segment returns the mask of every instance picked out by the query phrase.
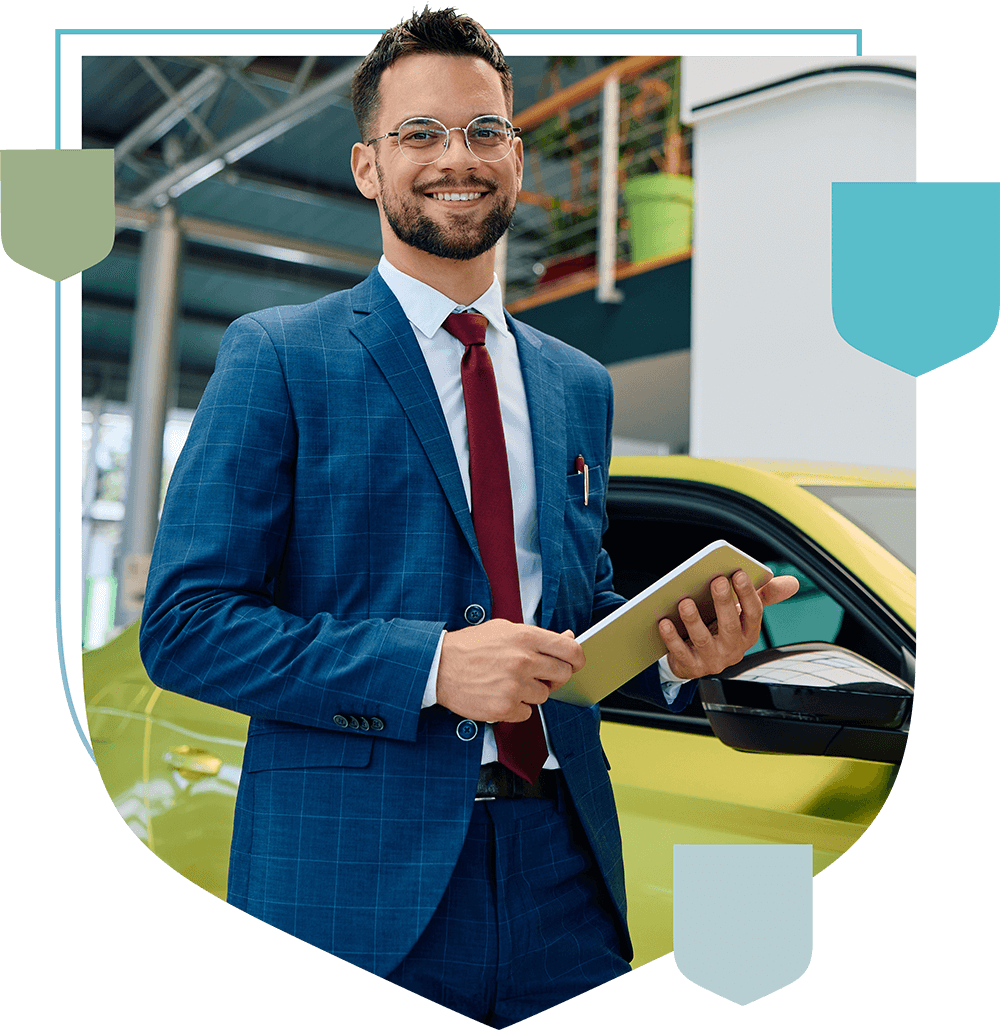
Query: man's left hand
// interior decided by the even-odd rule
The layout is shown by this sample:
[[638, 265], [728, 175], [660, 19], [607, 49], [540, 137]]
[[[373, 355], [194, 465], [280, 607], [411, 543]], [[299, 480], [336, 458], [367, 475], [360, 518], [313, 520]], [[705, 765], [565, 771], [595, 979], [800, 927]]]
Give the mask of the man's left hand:
[[710, 584], [717, 620], [706, 627], [693, 600], [685, 598], [678, 608], [688, 637], [684, 640], [670, 619], [662, 619], [659, 623], [660, 636], [667, 648], [670, 669], [677, 679], [691, 679], [715, 675], [740, 661], [759, 637], [764, 607], [784, 600], [796, 594], [799, 584], [794, 576], [775, 576], [757, 592], [748, 577], [742, 570], [732, 576], [732, 590], [726, 577], [718, 577]]

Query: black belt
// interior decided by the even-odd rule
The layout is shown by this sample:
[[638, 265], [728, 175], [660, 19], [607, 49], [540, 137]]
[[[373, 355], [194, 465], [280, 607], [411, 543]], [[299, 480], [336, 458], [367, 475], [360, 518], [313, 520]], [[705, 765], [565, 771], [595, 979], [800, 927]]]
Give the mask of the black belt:
[[476, 796], [476, 800], [492, 800], [500, 798], [543, 798], [557, 800], [559, 795], [560, 772], [556, 770], [542, 770], [535, 784], [530, 783], [498, 762], [492, 762], [481, 766]]

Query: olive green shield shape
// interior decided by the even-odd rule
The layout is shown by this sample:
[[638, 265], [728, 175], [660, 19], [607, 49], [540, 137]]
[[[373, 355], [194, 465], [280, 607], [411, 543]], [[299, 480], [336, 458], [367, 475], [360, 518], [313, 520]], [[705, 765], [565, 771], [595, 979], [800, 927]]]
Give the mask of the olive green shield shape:
[[0, 237], [4, 251], [15, 262], [52, 280], [61, 281], [96, 264], [109, 254], [114, 241], [114, 175], [113, 150], [68, 150], [3, 150], [0, 154]]

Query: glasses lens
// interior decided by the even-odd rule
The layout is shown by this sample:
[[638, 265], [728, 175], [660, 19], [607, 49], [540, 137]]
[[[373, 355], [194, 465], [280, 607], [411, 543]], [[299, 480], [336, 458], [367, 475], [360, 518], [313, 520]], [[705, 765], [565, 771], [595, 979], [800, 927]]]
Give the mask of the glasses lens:
[[470, 148], [474, 154], [482, 160], [488, 162], [500, 160], [508, 154], [512, 148], [513, 136], [511, 126], [506, 120], [493, 116], [483, 116], [472, 121], [467, 128], [467, 135]]
[[404, 156], [415, 163], [420, 164], [431, 163], [439, 158], [446, 148], [448, 131], [443, 124], [433, 119], [417, 118], [405, 122], [399, 126], [398, 144]]
[[[399, 126], [397, 141], [402, 154], [410, 161], [416, 164], [430, 164], [441, 157], [448, 145], [449, 131], [442, 123], [430, 118], [414, 118], [403, 123]], [[490, 162], [499, 161], [510, 153], [513, 143], [513, 131], [509, 122], [497, 116], [482, 116], [472, 121], [466, 130], [469, 147], [474, 155], [482, 161]]]

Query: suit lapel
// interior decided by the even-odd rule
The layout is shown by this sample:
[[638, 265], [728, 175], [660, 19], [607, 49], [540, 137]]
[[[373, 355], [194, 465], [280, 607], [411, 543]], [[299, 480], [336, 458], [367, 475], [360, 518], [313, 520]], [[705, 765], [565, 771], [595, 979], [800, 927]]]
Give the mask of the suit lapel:
[[[353, 308], [359, 319], [350, 330], [375, 361], [399, 401], [425, 451], [468, 544], [480, 562], [478, 544], [448, 428], [428, 368], [403, 310], [376, 270], [352, 291]], [[516, 339], [530, 418], [536, 480], [536, 498], [543, 577], [543, 586], [538, 625], [546, 626], [556, 605], [561, 568], [566, 479], [566, 416], [561, 368], [543, 353], [541, 341], [531, 328], [508, 317], [508, 326]]]
[[394, 295], [375, 270], [368, 278], [351, 291], [354, 311], [360, 317], [350, 331], [367, 350], [382, 372], [407, 416], [426, 454], [465, 537], [478, 560], [479, 552], [470, 512], [450, 435], [429, 370], [407, 319]]
[[529, 327], [515, 321], [508, 316], [508, 325], [516, 339], [530, 418], [536, 478], [536, 496], [543, 577], [542, 596], [538, 624], [547, 627], [556, 603], [561, 569], [566, 482], [566, 416], [561, 368], [543, 353], [541, 341]]

